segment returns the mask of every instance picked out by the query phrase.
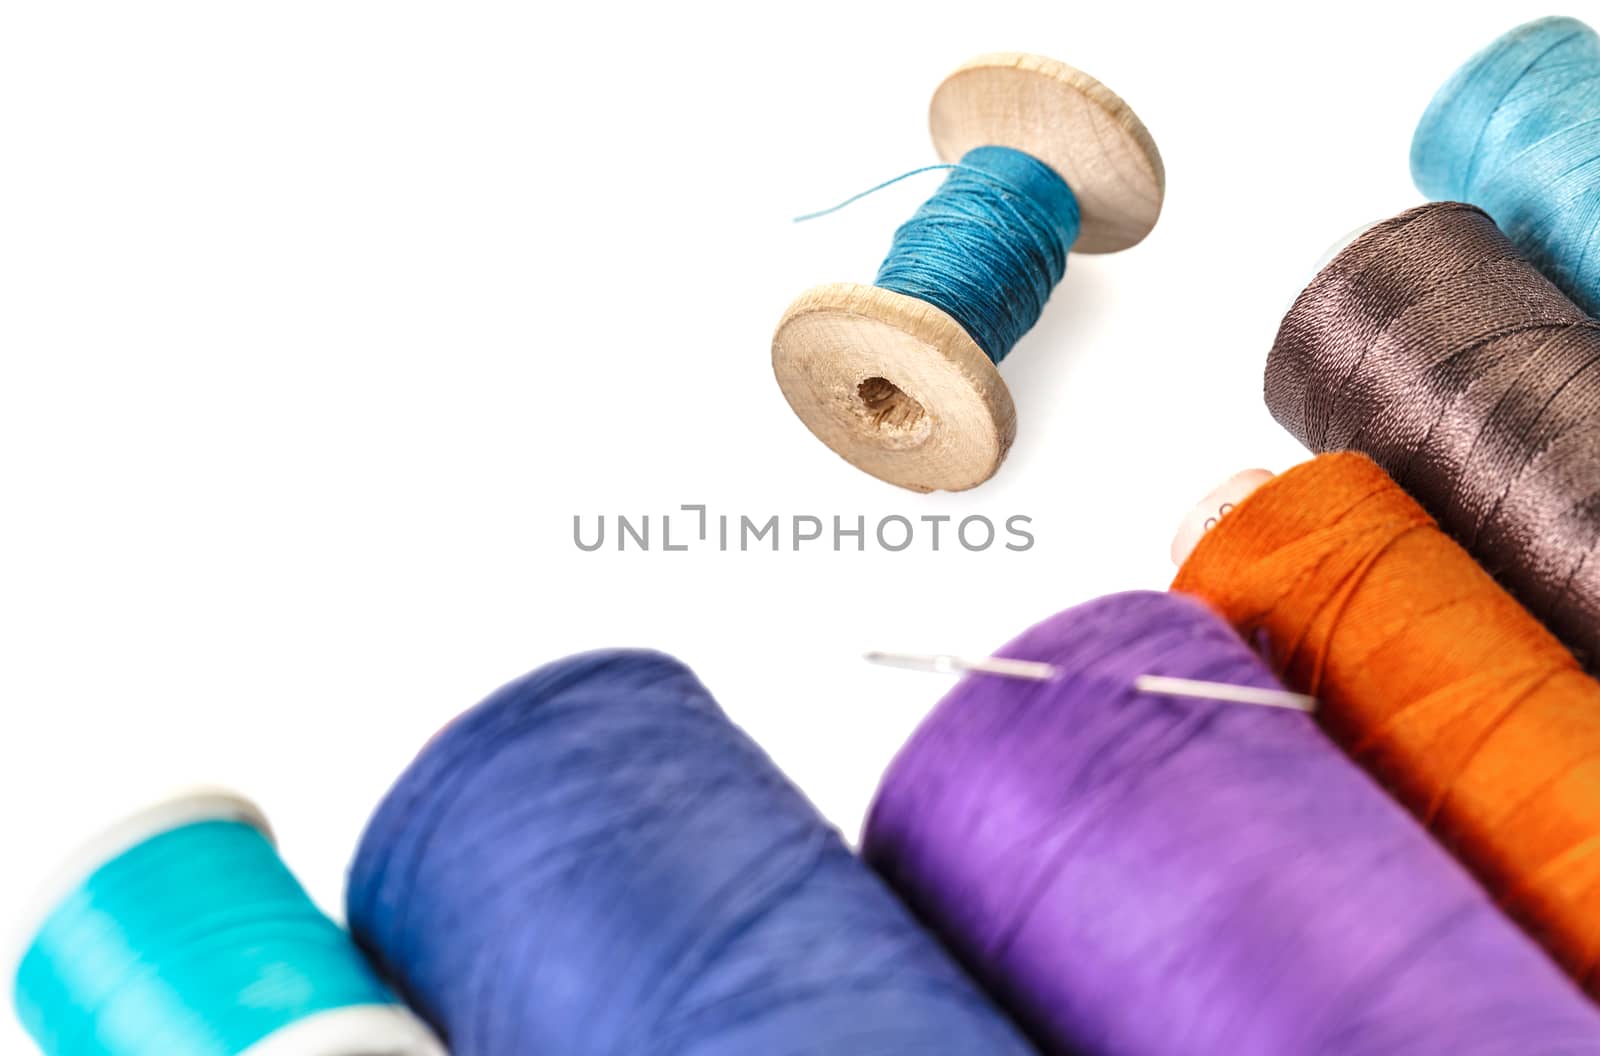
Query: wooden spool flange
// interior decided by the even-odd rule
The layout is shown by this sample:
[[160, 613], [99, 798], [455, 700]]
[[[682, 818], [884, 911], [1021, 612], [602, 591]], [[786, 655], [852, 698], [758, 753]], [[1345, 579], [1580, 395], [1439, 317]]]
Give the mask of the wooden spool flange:
[[[774, 334], [772, 356], [778, 382], [791, 407], [814, 434], [850, 463], [875, 477], [915, 491], [962, 490], [981, 484], [996, 472], [1016, 434], [1015, 409], [1009, 392], [988, 356], [950, 315], [929, 303], [873, 286], [837, 282], [808, 290], [789, 307]], [[1140, 242], [1156, 223], [1164, 193], [1164, 169], [1152, 138], [1128, 105], [1098, 81], [1063, 63], [1033, 55], [1008, 53], [983, 56], [957, 69], [936, 90], [930, 108], [931, 137], [942, 160], [952, 163], [977, 146], [998, 145], [1020, 150], [1050, 165], [1074, 191], [1081, 212], [1081, 232], [1072, 252], [1113, 252]]]

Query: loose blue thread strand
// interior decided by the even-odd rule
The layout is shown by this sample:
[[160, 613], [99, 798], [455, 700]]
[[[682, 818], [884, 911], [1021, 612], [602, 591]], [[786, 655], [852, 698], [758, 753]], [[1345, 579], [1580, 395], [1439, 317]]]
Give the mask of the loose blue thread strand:
[[1052, 290], [1064, 277], [1068, 254], [1079, 233], [1081, 221], [1077, 200], [1065, 181], [1046, 164], [1022, 152], [1005, 147], [985, 146], [969, 151], [958, 164], [920, 168], [856, 195], [833, 208], [798, 218], [802, 221], [826, 215], [911, 176], [941, 168], [950, 171], [945, 183], [896, 231], [890, 251], [877, 273], [876, 286], [931, 303], [953, 317], [996, 365], [1037, 321]]
[[1502, 36], [1463, 66], [1435, 97], [1414, 135], [1411, 163], [1416, 186], [1433, 199], [1467, 201], [1486, 210], [1507, 235], [1540, 269], [1591, 315], [1600, 313], [1600, 37], [1588, 26], [1572, 18], [1556, 17], [1528, 23]]
[[322, 1012], [358, 1006], [397, 1004], [345, 933], [317, 910], [264, 835], [249, 825], [226, 820], [191, 824], [151, 838], [103, 866], [54, 910], [23, 958], [13, 991], [20, 1019], [47, 1056], [235, 1056], [278, 1031]]

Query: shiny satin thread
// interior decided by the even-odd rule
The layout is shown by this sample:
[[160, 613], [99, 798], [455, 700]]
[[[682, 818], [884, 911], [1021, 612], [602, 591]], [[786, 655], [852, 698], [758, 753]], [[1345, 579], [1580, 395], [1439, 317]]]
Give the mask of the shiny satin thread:
[[1319, 698], [1319, 717], [1334, 739], [1393, 791], [1476, 875], [1493, 896], [1591, 993], [1600, 993], [1600, 687], [1581, 671], [1569, 652], [1504, 591], [1373, 462], [1358, 453], [1323, 455], [1261, 486], [1207, 532], [1179, 572], [1173, 588], [1205, 599], [1247, 637], [1261, 639], [1288, 685]]
[[1134, 678], [1151, 673], [1280, 689], [1266, 665], [1214, 614], [1182, 595], [1143, 592], [1106, 597], [1059, 614], [1023, 634], [998, 655], [1047, 662], [1063, 674], [1049, 683], [982, 674], [968, 677], [933, 710], [885, 776], [865, 830], [864, 854], [1017, 1014], [1049, 1056], [1541, 1056], [1600, 1052], [1600, 1014], [1410, 817], [1333, 745], [1306, 714], [1138, 692]]
[[103, 866], [54, 910], [23, 958], [14, 988], [19, 1017], [46, 1056], [239, 1056], [269, 1036], [322, 1012], [358, 1006], [396, 1006], [398, 1002], [379, 981], [348, 936], [318, 911], [260, 831], [242, 823], [214, 820], [181, 827], [148, 840]]
[[385, 798], [361, 842], [350, 880], [349, 913], [356, 934], [447, 1037], [453, 1056], [753, 1056], [924, 1056], [939, 1053], [1028, 1056], [1026, 1042], [762, 752], [728, 719], [688, 668], [661, 654], [619, 650], [562, 660], [509, 685], [455, 722], [430, 743]]
[[1414, 135], [1411, 166], [1418, 188], [1431, 198], [1464, 201], [1484, 207], [1520, 249], [1586, 311], [1600, 313], [1600, 36], [1576, 18], [1552, 17], [1525, 24], [1503, 35], [1467, 62], [1436, 95]]
[[1442, 202], [1409, 211], [1373, 227], [1338, 255], [1306, 288], [1283, 321], [1266, 369], [1266, 402], [1275, 417], [1313, 451], [1357, 450], [1374, 458], [1530, 610], [1570, 646], [1591, 670], [1600, 669], [1600, 327], [1522, 258], [1486, 215], [1472, 206]]

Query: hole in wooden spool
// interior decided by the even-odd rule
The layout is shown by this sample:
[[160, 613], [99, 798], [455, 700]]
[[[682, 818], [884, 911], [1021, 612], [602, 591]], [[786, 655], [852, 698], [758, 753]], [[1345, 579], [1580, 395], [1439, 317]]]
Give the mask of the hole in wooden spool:
[[857, 387], [857, 394], [862, 404], [866, 417], [879, 432], [897, 435], [918, 432], [925, 423], [926, 413], [922, 405], [887, 379], [875, 376], [863, 380]]

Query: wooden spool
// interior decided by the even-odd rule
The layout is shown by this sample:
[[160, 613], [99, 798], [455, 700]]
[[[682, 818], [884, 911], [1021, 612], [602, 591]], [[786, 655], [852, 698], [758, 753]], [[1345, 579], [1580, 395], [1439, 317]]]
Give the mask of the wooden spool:
[[[791, 407], [814, 434], [850, 463], [875, 477], [915, 491], [965, 490], [994, 475], [1016, 434], [1015, 410], [1009, 391], [988, 356], [950, 315], [930, 303], [873, 286], [836, 282], [807, 291], [789, 307], [774, 334], [772, 356], [778, 382]], [[1072, 189], [1081, 209], [1081, 232], [1072, 252], [1112, 252], [1137, 244], [1155, 225], [1164, 196], [1164, 169], [1152, 137], [1124, 101], [1089, 75], [1054, 60], [1025, 53], [983, 55], [956, 70], [935, 90], [930, 109], [931, 134], [940, 158], [952, 163], [977, 146], [994, 145], [1018, 149], [1050, 165]]]

